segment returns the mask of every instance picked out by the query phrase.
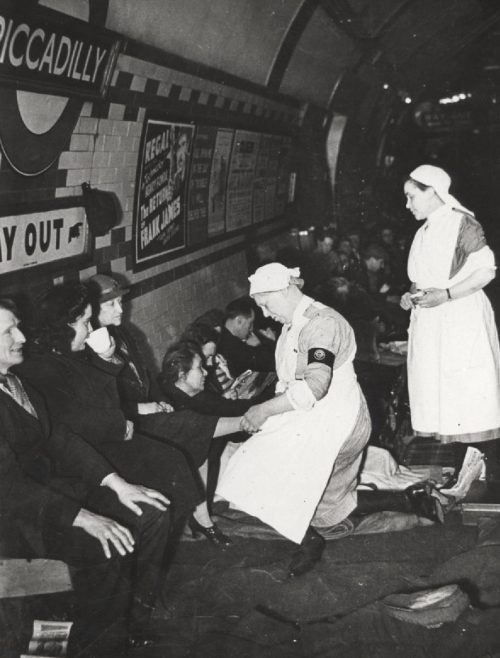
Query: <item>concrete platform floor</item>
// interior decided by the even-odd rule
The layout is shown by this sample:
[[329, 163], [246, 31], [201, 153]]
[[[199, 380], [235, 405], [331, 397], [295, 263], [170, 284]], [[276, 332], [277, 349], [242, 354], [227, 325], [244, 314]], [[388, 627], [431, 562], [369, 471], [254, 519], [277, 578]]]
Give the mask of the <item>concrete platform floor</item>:
[[[130, 651], [129, 658], [362, 658], [500, 658], [500, 518], [482, 519], [478, 526], [464, 526], [458, 509], [446, 515], [444, 525], [433, 525], [414, 516], [386, 512], [365, 518], [353, 534], [328, 541], [322, 560], [311, 572], [295, 580], [287, 578], [287, 565], [295, 546], [255, 519], [219, 506], [216, 519], [220, 527], [232, 537], [233, 544], [223, 551], [204, 539], [194, 540], [187, 535], [183, 537], [170, 564], [154, 615], [152, 629], [159, 638], [154, 648]], [[393, 593], [421, 591], [450, 583], [458, 584], [469, 598], [470, 605], [457, 619], [431, 628], [391, 618], [381, 600]], [[19, 638], [17, 649], [7, 650], [4, 636], [0, 638], [0, 658], [16, 658], [27, 649], [33, 619], [71, 619], [71, 596], [70, 592], [18, 600], [24, 605], [11, 611], [7, 605], [0, 606], [0, 627]], [[484, 500], [484, 491], [471, 490], [468, 500]], [[99, 658], [124, 658], [125, 654], [104, 656]]]
[[[443, 525], [418, 526], [404, 531], [354, 535], [329, 541], [321, 561], [313, 571], [296, 580], [287, 579], [286, 569], [294, 544], [279, 538], [252, 518], [219, 519], [219, 524], [233, 536], [233, 545], [222, 551], [204, 539], [194, 541], [184, 537], [169, 568], [163, 593], [152, 623], [161, 640], [154, 649], [132, 651], [133, 658], [283, 658], [332, 656], [350, 658], [370, 657], [483, 658], [500, 655], [500, 545], [477, 548], [479, 529], [474, 526], [462, 526], [460, 513], [450, 512]], [[456, 621], [431, 629], [390, 618], [382, 610], [379, 600], [390, 593], [420, 590], [445, 582], [459, 582], [471, 599], [471, 605]], [[492, 571], [485, 578], [493, 587], [484, 600], [484, 559]]]

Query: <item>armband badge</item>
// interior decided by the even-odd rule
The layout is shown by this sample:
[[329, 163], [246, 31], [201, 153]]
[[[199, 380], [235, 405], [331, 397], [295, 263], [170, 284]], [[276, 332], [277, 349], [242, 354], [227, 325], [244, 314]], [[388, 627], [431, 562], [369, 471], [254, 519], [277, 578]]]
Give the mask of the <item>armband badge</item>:
[[308, 364], [313, 363], [320, 363], [332, 368], [335, 360], [335, 355], [331, 352], [322, 348], [311, 348], [308, 352]]

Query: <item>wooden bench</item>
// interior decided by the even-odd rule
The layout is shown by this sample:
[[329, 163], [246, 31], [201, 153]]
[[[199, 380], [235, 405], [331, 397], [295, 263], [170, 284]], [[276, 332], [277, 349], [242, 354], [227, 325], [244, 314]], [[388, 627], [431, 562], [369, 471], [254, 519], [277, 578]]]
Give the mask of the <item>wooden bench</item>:
[[70, 575], [68, 566], [62, 561], [46, 559], [20, 559], [9, 558], [0, 560], [0, 599], [6, 598], [45, 594], [68, 591], [72, 590]]
[[18, 658], [21, 653], [26, 653], [35, 618], [49, 619], [55, 615], [62, 618], [63, 615], [71, 615], [71, 593], [72, 589], [69, 568], [63, 561], [44, 559], [28, 559], [0, 558], [0, 654], [2, 658]]

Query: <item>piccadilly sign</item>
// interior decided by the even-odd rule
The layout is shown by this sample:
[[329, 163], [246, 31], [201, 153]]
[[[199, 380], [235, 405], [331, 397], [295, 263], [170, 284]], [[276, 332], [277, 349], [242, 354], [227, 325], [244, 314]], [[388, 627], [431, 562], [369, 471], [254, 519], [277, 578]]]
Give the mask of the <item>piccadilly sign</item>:
[[43, 7], [31, 7], [29, 11], [20, 11], [10, 0], [0, 0], [0, 82], [17, 88], [56, 94], [73, 95], [78, 94], [90, 98], [102, 97], [107, 91], [120, 43], [114, 35], [85, 22]]
[[[24, 176], [37, 176], [53, 166], [67, 145], [86, 98], [91, 99], [106, 95], [121, 42], [114, 34], [104, 29], [109, 0], [78, 0], [60, 3], [61, 9], [74, 10], [78, 6], [77, 17], [39, 5], [35, 1], [14, 3], [9, 0], [0, 0], [0, 146], [7, 161], [15, 171]], [[45, 117], [40, 124], [39, 117]]]

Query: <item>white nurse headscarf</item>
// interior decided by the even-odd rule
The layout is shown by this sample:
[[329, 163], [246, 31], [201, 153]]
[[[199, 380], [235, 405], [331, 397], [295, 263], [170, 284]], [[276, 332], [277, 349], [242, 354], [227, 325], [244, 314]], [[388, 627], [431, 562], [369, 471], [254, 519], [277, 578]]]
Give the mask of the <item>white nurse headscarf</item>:
[[279, 263], [271, 263], [260, 267], [248, 279], [250, 282], [250, 287], [249, 294], [252, 295], [259, 293], [273, 292], [285, 289], [291, 284], [296, 285], [301, 288], [304, 282], [300, 277], [300, 270], [298, 267], [294, 268], [289, 268]]
[[449, 194], [449, 190], [451, 183], [451, 178], [443, 169], [435, 166], [426, 164], [418, 167], [410, 173], [410, 178], [424, 185], [432, 187], [443, 202], [455, 209], [460, 210], [470, 215], [474, 216], [473, 212], [466, 208], [453, 196]]

